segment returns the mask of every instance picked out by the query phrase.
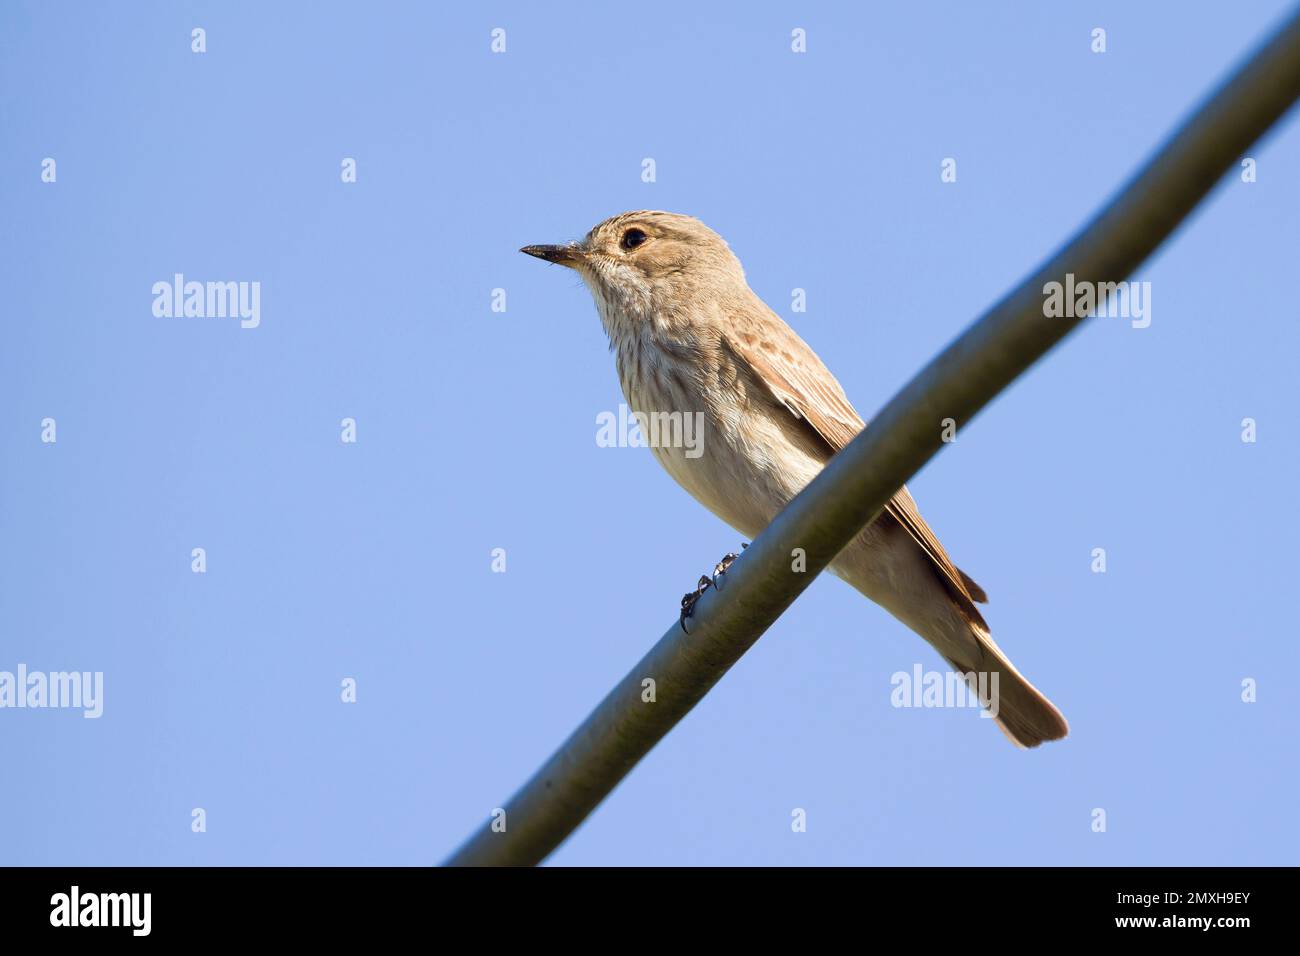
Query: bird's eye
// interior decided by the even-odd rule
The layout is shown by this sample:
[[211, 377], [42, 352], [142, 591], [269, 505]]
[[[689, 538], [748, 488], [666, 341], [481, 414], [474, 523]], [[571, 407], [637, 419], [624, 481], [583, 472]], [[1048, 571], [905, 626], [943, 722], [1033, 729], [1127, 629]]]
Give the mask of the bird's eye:
[[635, 228], [627, 230], [623, 235], [620, 241], [621, 247], [626, 250], [635, 249], [646, 241], [648, 237], [642, 230]]

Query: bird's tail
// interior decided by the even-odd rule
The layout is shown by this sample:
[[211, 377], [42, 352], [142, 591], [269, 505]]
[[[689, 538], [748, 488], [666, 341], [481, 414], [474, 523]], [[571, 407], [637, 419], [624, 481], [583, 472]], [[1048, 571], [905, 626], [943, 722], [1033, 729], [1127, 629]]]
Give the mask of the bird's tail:
[[1069, 730], [1067, 721], [1058, 709], [1014, 667], [985, 630], [972, 625], [971, 630], [978, 649], [978, 654], [960, 655], [977, 659], [957, 660], [945, 655], [950, 665], [967, 676], [967, 683], [976, 680], [986, 708], [1009, 739], [1022, 748], [1035, 747], [1044, 742], [1064, 738]]
[[935, 573], [934, 566], [920, 548], [909, 550], [896, 544], [902, 536], [895, 536], [893, 543], [868, 540], [841, 553], [832, 570], [869, 599], [880, 605], [931, 644], [956, 672], [964, 675], [968, 684], [974, 681], [982, 703], [987, 692], [986, 710], [1015, 744], [1027, 748], [1067, 736], [1069, 727], [1064, 717], [1048, 699], [1021, 675], [993, 640], [975, 602], [988, 600], [982, 589], [959, 570], [962, 587]]

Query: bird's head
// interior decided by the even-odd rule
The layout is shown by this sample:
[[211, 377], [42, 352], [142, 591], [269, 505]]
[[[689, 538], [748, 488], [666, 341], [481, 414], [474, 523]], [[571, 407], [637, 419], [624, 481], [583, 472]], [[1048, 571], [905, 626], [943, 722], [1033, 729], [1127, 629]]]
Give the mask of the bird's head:
[[667, 311], [711, 295], [725, 294], [737, 285], [746, 288], [741, 265], [720, 236], [694, 217], [660, 211], [635, 211], [617, 215], [596, 225], [582, 241], [561, 245], [538, 245], [522, 247], [521, 252], [575, 269], [589, 286], [599, 305], [627, 312]]

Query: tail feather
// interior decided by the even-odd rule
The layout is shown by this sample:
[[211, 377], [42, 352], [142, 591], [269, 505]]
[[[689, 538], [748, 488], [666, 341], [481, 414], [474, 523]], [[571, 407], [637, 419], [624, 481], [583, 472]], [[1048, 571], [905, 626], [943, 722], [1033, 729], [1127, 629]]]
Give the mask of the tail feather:
[[[972, 628], [981, 656], [980, 661], [960, 662], [948, 658], [949, 664], [963, 673], [985, 673], [989, 674], [985, 688], [992, 698], [989, 707], [1001, 731], [1020, 748], [1033, 748], [1044, 742], [1067, 737], [1069, 730], [1068, 722], [1058, 709], [1013, 666], [987, 632]], [[991, 692], [996, 685], [996, 696]]]
[[996, 674], [996, 697], [988, 706], [1003, 732], [1019, 747], [1029, 748], [1068, 736], [1069, 726], [1059, 710], [1018, 671], [993, 640], [974, 602], [987, 600], [986, 592], [960, 571], [965, 593], [956, 596], [920, 547], [909, 547], [911, 540], [889, 526], [882, 531], [873, 525], [857, 546], [842, 551], [832, 570], [865, 596], [874, 601], [932, 645], [957, 673], [972, 675], [988, 674], [981, 689], [992, 694]]

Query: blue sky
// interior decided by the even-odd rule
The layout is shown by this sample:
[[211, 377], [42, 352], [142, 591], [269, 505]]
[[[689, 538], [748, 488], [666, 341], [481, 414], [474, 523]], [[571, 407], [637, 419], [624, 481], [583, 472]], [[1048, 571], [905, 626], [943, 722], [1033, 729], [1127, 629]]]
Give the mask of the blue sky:
[[[597, 447], [595, 416], [623, 402], [591, 299], [576, 277], [518, 254], [519, 245], [577, 238], [599, 219], [633, 208], [696, 214], [730, 241], [757, 292], [824, 356], [864, 416], [1076, 228], [1286, 10], [1284, 2], [906, 4], [406, 5], [5, 3], [0, 15], [0, 264], [8, 297], [0, 372], [0, 670], [103, 671], [104, 713], [0, 708], [2, 864], [425, 864], [439, 861], [522, 782], [672, 621], [680, 594], [740, 539], [673, 484], [645, 449]], [[1300, 125], [1292, 118], [1255, 150], [1257, 182], [1230, 177], [1136, 278], [1153, 284], [1151, 327], [1098, 320], [1008, 390], [910, 484], [953, 558], [989, 591], [993, 636], [1072, 722], [1068, 741], [1020, 753], [973, 711], [893, 709], [889, 675], [940, 661], [920, 639], [836, 579], [821, 578], [552, 858], [554, 864], [1254, 864], [1295, 862], [1296, 631], [1294, 622], [1297, 308], [1291, 279], [1300, 245]], [[260, 323], [154, 316], [152, 286], [180, 272], [190, 279], [260, 282]], [[943, 158], [958, 160], [958, 182], [939, 182]], [[790, 52], [793, 28], [807, 30], [807, 54]], [[192, 28], [205, 28], [207, 53], [191, 53]], [[491, 549], [506, 548], [507, 572], [492, 573]], [[341, 442], [341, 419], [356, 419], [357, 442]], [[343, 158], [357, 160], [357, 182], [340, 181]], [[1107, 52], [1089, 50], [1096, 26], [1107, 29]], [[357, 703], [340, 701], [342, 679], [356, 680]], [[792, 809], [807, 811], [807, 833], [791, 832]], [[207, 573], [191, 572], [193, 548], [206, 549]], [[793, 288], [806, 289], [807, 312], [791, 313]], [[1096, 547], [1107, 549], [1106, 574], [1089, 569]], [[1244, 417], [1257, 421], [1258, 441], [1240, 440]]]

